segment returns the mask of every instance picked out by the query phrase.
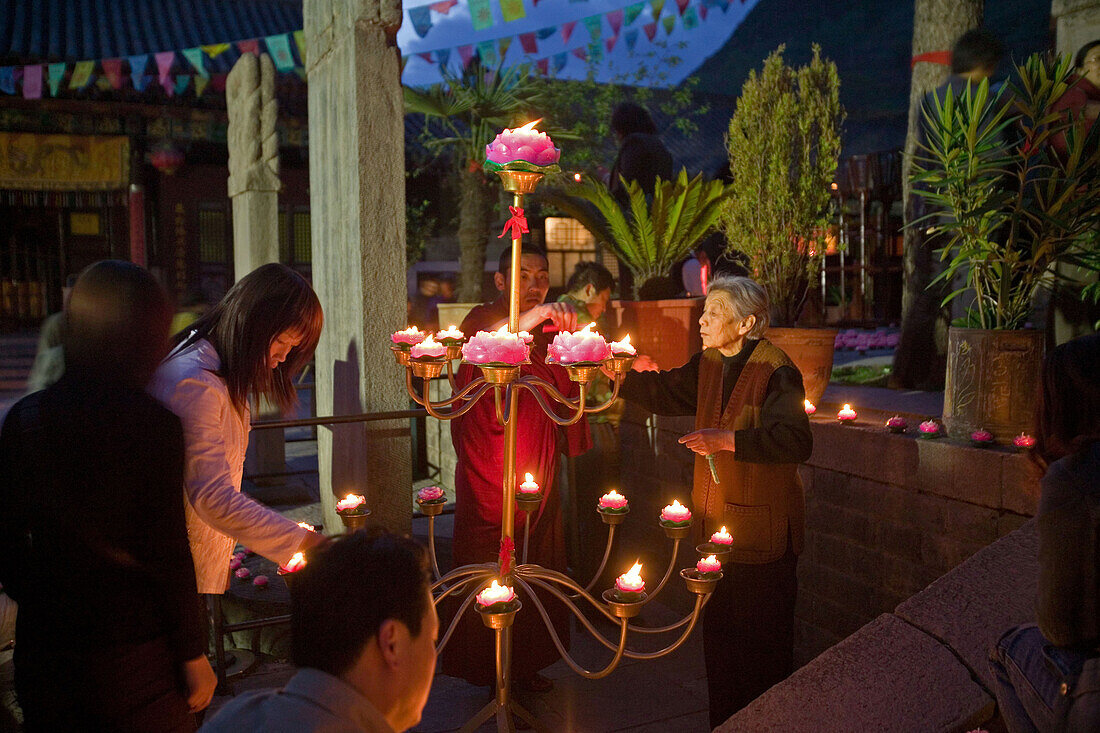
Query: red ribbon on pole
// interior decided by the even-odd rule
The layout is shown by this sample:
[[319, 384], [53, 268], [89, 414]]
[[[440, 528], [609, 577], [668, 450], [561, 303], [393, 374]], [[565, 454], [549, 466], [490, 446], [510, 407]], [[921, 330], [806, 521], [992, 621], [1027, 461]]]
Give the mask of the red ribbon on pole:
[[500, 576], [504, 578], [511, 573], [511, 565], [513, 561], [514, 545], [512, 538], [508, 537], [502, 537], [500, 545], [499, 559], [500, 569]]
[[911, 69], [917, 63], [922, 62], [938, 64], [950, 66], [952, 62], [952, 55], [951, 51], [932, 51], [913, 56], [911, 60]]
[[511, 239], [517, 239], [521, 238], [522, 234], [529, 232], [527, 221], [524, 214], [524, 209], [520, 207], [509, 206], [511, 217], [505, 224], [504, 228], [498, 238], [503, 238], [511, 231]]

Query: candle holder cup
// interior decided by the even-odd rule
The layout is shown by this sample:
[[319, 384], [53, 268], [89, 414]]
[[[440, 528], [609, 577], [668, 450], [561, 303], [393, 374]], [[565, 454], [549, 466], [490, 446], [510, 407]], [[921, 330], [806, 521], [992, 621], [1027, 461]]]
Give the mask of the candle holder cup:
[[660, 525], [669, 539], [678, 540], [686, 539], [690, 536], [691, 528], [691, 521], [681, 524], [672, 524], [661, 521]]
[[705, 573], [701, 572], [695, 568], [685, 568], [680, 571], [680, 575], [685, 581], [687, 590], [698, 595], [707, 595], [712, 594], [718, 582], [723, 576], [722, 572]]
[[462, 356], [462, 342], [457, 343], [449, 343], [445, 344], [445, 359], [451, 360], [460, 359]]
[[614, 355], [607, 360], [607, 366], [620, 378], [630, 371], [636, 359], [636, 356], [624, 355]]
[[487, 607], [477, 604], [477, 610], [484, 625], [490, 629], [499, 630], [513, 626], [516, 613], [522, 608], [521, 602], [516, 599], [505, 603], [496, 603]]
[[408, 366], [410, 359], [410, 354], [408, 350], [395, 346], [391, 346], [391, 351], [392, 351], [397, 364], [403, 366]]
[[716, 543], [709, 541], [696, 546], [696, 551], [703, 557], [714, 555], [716, 559], [724, 564], [728, 561], [731, 554], [731, 546]]
[[284, 583], [289, 593], [293, 594], [295, 592], [296, 584], [296, 577], [297, 573], [287, 570], [280, 566], [275, 573]]
[[497, 170], [496, 172], [502, 180], [503, 188], [510, 193], [527, 194], [532, 194], [543, 177], [544, 173], [515, 170]]
[[570, 380], [579, 383], [589, 383], [597, 377], [600, 373], [601, 366], [597, 364], [579, 364], [575, 365], [564, 365], [567, 371]]
[[543, 496], [541, 492], [536, 494], [525, 494], [521, 492], [516, 492], [516, 504], [518, 509], [527, 512], [533, 512], [538, 510], [543, 500]]
[[520, 365], [509, 366], [485, 365], [478, 365], [486, 383], [493, 385], [506, 385], [514, 381], [519, 377], [520, 371]]
[[445, 506], [446, 501], [422, 502], [418, 500], [417, 504], [420, 511], [424, 516], [437, 516], [441, 514]]
[[367, 523], [367, 519], [371, 513], [369, 509], [362, 513], [356, 514], [339, 514], [341, 520], [347, 532], [352, 533], [365, 528]]
[[414, 376], [424, 379], [434, 379], [441, 375], [446, 362], [440, 359], [420, 359], [410, 358], [409, 362]]
[[626, 619], [633, 618], [640, 614], [648, 595], [643, 591], [639, 592], [637, 600], [625, 601], [619, 600], [619, 591], [614, 588], [606, 589], [602, 594], [602, 598], [608, 605], [609, 610], [615, 617]]
[[597, 508], [597, 511], [603, 523], [609, 525], [621, 525], [625, 520], [626, 516], [629, 512], [629, 507], [624, 511], [614, 512], [610, 512]]

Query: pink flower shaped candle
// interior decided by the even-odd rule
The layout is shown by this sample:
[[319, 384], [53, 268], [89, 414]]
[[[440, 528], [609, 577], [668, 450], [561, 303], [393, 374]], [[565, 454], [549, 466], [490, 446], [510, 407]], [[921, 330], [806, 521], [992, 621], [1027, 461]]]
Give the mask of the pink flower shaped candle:
[[229, 566], [230, 570], [235, 571], [242, 566], [242, 560], [235, 556], [230, 560]]
[[1013, 439], [1013, 444], [1017, 449], [1024, 450], [1032, 448], [1035, 444], [1035, 439], [1031, 436], [1024, 433], [1021, 433]]
[[815, 414], [817, 410], [816, 406], [807, 399], [804, 399], [804, 410], [807, 415], [811, 415]]
[[338, 514], [350, 516], [359, 515], [365, 513], [366, 508], [365, 503], [365, 497], [362, 495], [356, 495], [349, 493], [344, 499], [336, 501], [336, 509]]
[[520, 334], [509, 332], [506, 326], [502, 326], [499, 330], [491, 332], [479, 331], [462, 346], [462, 353], [464, 360], [472, 364], [487, 365], [497, 364], [504, 365], [520, 365], [528, 360], [529, 348]]
[[423, 504], [437, 504], [446, 502], [445, 494], [442, 488], [435, 486], [428, 486], [420, 489], [417, 493], [417, 502]]
[[627, 335], [620, 341], [613, 341], [608, 344], [612, 354], [616, 356], [624, 355], [629, 356], [636, 356], [636, 348], [631, 344], [629, 335]]
[[977, 447], [988, 447], [994, 444], [994, 435], [987, 430], [981, 429], [971, 433], [970, 440], [973, 445]]
[[844, 404], [840, 411], [837, 414], [837, 420], [843, 423], [848, 423], [853, 421], [857, 418], [857, 414], [850, 404]]
[[732, 545], [732, 536], [727, 531], [725, 526], [722, 526], [719, 531], [712, 534], [710, 540], [711, 543], [728, 548]]
[[445, 345], [437, 341], [429, 334], [422, 342], [414, 345], [410, 348], [410, 356], [414, 359], [426, 359], [435, 360], [444, 358], [446, 351]]
[[587, 363], [599, 363], [611, 357], [611, 350], [603, 337], [594, 330], [594, 324], [590, 323], [582, 329], [571, 333], [567, 332], [558, 333], [549, 347], [548, 352], [549, 360], [564, 365]]
[[622, 495], [615, 490], [612, 490], [599, 498], [598, 505], [598, 511], [607, 514], [623, 514], [629, 511], [629, 507], [628, 500]]
[[497, 580], [493, 580], [491, 585], [477, 594], [476, 601], [480, 610], [489, 613], [501, 613], [513, 610], [516, 599], [514, 591], [511, 587], [499, 584]]
[[701, 559], [697, 562], [696, 569], [701, 576], [705, 577], [712, 577], [721, 571], [721, 564], [713, 554]]
[[532, 334], [526, 331], [520, 331], [518, 334], [519, 338], [526, 344], [531, 344], [534, 338]]
[[447, 329], [439, 331], [435, 335], [436, 340], [446, 345], [460, 343], [465, 339], [464, 333], [451, 324]]
[[428, 334], [419, 330], [416, 326], [409, 326], [407, 329], [395, 332], [391, 335], [391, 339], [394, 345], [400, 349], [408, 351], [413, 345], [418, 344], [427, 338]]
[[266, 588], [269, 584], [269, 580], [268, 576], [264, 575], [257, 575], [253, 580], [253, 585], [259, 588]]
[[641, 562], [636, 562], [627, 572], [617, 578], [615, 582], [616, 590], [616, 597], [619, 602], [635, 602], [641, 600], [641, 596], [645, 589], [645, 584], [640, 574], [642, 567]]
[[251, 572], [248, 568], [244, 567], [240, 567], [235, 570], [234, 575], [239, 579], [243, 580], [249, 578], [251, 574]]
[[894, 416], [886, 421], [885, 426], [891, 433], [904, 433], [908, 426], [907, 420], [905, 418], [898, 416]]
[[279, 566], [279, 573], [282, 574], [294, 573], [302, 569], [307, 563], [302, 552], [296, 552], [285, 566]]
[[690, 510], [686, 507], [680, 504], [678, 500], [674, 500], [671, 505], [666, 505], [662, 511], [660, 517], [660, 524], [668, 526], [685, 526], [691, 523], [692, 516]]
[[520, 493], [528, 497], [533, 497], [538, 495], [542, 492], [540, 486], [535, 482], [531, 473], [525, 473], [525, 480], [518, 488]]
[[486, 146], [485, 152], [488, 160], [498, 165], [521, 161], [540, 166], [549, 166], [557, 163], [560, 158], [560, 150], [555, 148], [549, 136], [533, 128], [540, 120], [536, 120], [518, 128], [506, 129], [497, 135], [493, 142]]
[[940, 437], [942, 433], [940, 426], [938, 423], [932, 420], [928, 420], [920, 423], [918, 427], [918, 437], [925, 439], [931, 439]]

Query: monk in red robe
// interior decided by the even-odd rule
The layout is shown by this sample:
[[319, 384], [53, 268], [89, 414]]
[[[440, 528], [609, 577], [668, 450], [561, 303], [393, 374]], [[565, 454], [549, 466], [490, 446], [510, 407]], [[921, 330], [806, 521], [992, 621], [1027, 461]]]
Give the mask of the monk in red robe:
[[[453, 552], [455, 566], [496, 561], [500, 550], [502, 512], [504, 428], [497, 421], [493, 399], [483, 398], [469, 413], [451, 422], [451, 433], [457, 455]], [[547, 417], [528, 390], [519, 391], [516, 486], [529, 471], [543, 489], [544, 500], [532, 517], [527, 561], [558, 571], [566, 572], [566, 549], [563, 532], [560, 491], [556, 483], [559, 453], [575, 456], [592, 447], [586, 419], [562, 429]], [[568, 303], [544, 303], [549, 287], [548, 261], [542, 252], [527, 244], [521, 258], [519, 328], [535, 336], [530, 351], [530, 365], [523, 366], [521, 374], [541, 377], [566, 396], [576, 396], [578, 389], [562, 367], [545, 365], [547, 347], [556, 332], [576, 330], [576, 310]], [[516, 589], [524, 605], [513, 626], [512, 677], [520, 690], [541, 691], [549, 688], [551, 683], [536, 672], [558, 660], [558, 654], [533, 602]], [[495, 678], [493, 634], [474, 613], [467, 612], [442, 653], [442, 672], [481, 685], [492, 685]], [[494, 281], [501, 294], [496, 301], [474, 307], [460, 326], [464, 334], [496, 330], [507, 323], [511, 248], [502, 255]], [[566, 649], [568, 644], [568, 611], [556, 598], [540, 596]], [[522, 560], [525, 511], [515, 512], [515, 554], [518, 563]], [[459, 390], [481, 374], [475, 366], [463, 365], [457, 375]]]

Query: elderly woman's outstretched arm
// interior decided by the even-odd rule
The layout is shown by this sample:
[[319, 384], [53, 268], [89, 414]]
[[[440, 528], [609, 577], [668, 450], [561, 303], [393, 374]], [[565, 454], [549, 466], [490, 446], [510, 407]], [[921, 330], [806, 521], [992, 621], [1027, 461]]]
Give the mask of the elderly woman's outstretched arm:
[[814, 444], [803, 402], [805, 397], [801, 374], [793, 367], [778, 367], [770, 378], [760, 417], [761, 427], [735, 431], [735, 454], [737, 460], [761, 463], [802, 463], [810, 457]]

